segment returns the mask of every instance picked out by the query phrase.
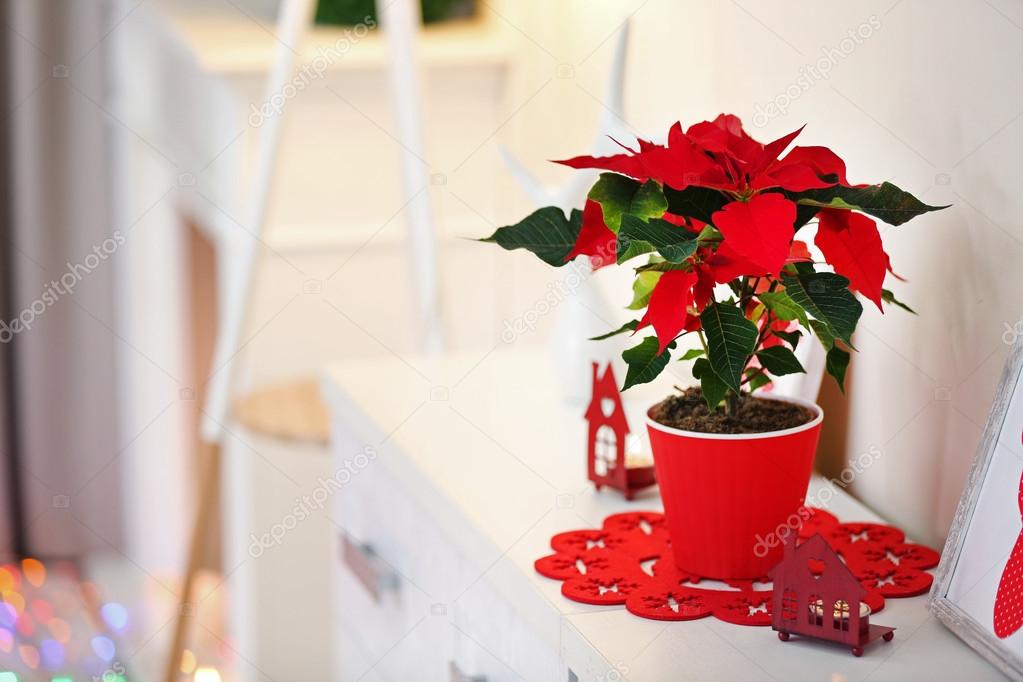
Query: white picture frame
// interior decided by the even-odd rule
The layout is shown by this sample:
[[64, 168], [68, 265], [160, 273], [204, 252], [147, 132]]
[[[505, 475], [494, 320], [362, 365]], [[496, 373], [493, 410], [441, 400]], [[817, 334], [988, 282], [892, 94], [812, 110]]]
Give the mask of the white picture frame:
[[[1004, 609], [1000, 611], [1002, 634], [995, 633], [995, 605], [1005, 569], [1018, 543], [1023, 543], [1023, 396], [1023, 341], [1022, 337], [1016, 343], [1006, 363], [972, 467], [949, 532], [931, 591], [929, 607], [939, 620], [976, 651], [1012, 678], [1023, 678], [1023, 626], [1006, 635]], [[1023, 604], [1022, 586], [1018, 591]]]

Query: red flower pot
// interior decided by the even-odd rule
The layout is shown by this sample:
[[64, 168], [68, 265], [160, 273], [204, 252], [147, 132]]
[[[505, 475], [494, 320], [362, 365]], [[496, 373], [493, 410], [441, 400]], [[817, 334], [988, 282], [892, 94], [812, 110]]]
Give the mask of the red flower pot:
[[686, 431], [665, 426], [647, 416], [647, 425], [676, 565], [682, 569], [704, 577], [724, 579], [748, 579], [762, 577], [782, 558], [785, 528], [797, 529], [801, 520], [798, 511], [804, 503], [823, 417], [822, 408], [812, 403], [786, 398], [815, 412], [815, 418], [801, 426], [785, 430], [753, 434], [715, 434]]

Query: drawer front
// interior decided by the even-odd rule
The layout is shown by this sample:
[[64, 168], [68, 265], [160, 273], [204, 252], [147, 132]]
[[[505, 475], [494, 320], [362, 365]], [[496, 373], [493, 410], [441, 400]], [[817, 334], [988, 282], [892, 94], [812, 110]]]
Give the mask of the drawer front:
[[337, 503], [334, 507], [336, 526], [354, 543], [374, 554], [383, 565], [389, 566], [400, 582], [410, 583], [413, 590], [426, 601], [426, 605], [446, 603], [454, 598], [472, 576], [468, 563], [436, 523], [430, 512], [411, 495], [406, 484], [390, 472], [397, 454], [373, 451], [350, 436], [346, 438], [335, 437], [334, 462], [340, 472], [361, 453], [367, 453], [364, 466], [358, 469], [337, 493]]
[[[440, 682], [448, 680], [451, 647], [446, 603], [453, 598], [452, 589], [463, 572], [460, 559], [420, 507], [406, 492], [377, 455], [353, 440], [334, 437], [334, 464], [337, 471], [354, 470], [337, 492], [332, 511], [335, 528], [335, 633], [339, 639], [337, 668], [355, 679], [378, 680], [400, 680], [417, 679]], [[353, 666], [343, 653], [345, 649], [361, 652], [362, 663]], [[363, 467], [348, 466], [360, 452], [366, 455]]]
[[[372, 598], [357, 577], [345, 570], [340, 570], [338, 576], [334, 609], [337, 668], [341, 673], [340, 680], [388, 681], [401, 682], [412, 679], [434, 682], [443, 682], [447, 679], [445, 666], [447, 642], [446, 622], [439, 618], [419, 617], [409, 623], [408, 612], [400, 599], [389, 599], [379, 602]], [[399, 590], [408, 586], [400, 585]]]
[[[431, 512], [411, 495], [405, 484], [391, 471], [393, 454], [378, 453], [339, 490], [333, 512], [336, 527], [337, 573], [335, 611], [337, 636], [351, 640], [338, 647], [353, 646], [364, 652], [370, 667], [365, 679], [434, 680], [441, 682], [500, 682], [520, 679], [559, 682], [568, 678], [558, 656], [557, 641], [545, 641], [522, 616], [510, 597], [490, 584], [504, 567], [500, 558], [495, 566], [492, 556], [473, 563], [462, 555]], [[360, 443], [334, 429], [334, 463], [339, 469], [356, 453], [365, 451]]]
[[509, 682], [523, 680], [542, 682], [565, 682], [568, 673], [561, 660], [557, 644], [541, 636], [539, 630], [528, 622], [517, 607], [496, 589], [488, 577], [484, 577], [471, 587], [453, 606], [451, 618], [455, 648], [453, 658], [463, 671], [489, 682]]

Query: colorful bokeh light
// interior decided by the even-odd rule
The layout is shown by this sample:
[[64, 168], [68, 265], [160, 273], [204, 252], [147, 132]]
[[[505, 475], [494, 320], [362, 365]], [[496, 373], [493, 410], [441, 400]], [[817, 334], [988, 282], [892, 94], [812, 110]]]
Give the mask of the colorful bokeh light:
[[104, 621], [108, 627], [116, 632], [121, 632], [127, 627], [128, 621], [128, 613], [126, 608], [120, 604], [115, 602], [111, 602], [101, 606], [101, 614]]
[[113, 660], [116, 654], [116, 649], [112, 640], [104, 636], [94, 636], [91, 641], [91, 645], [94, 652], [98, 657], [105, 661], [109, 662]]
[[215, 668], [209, 667], [201, 667], [196, 670], [194, 677], [194, 682], [221, 682], [221, 678], [219, 673]]
[[42, 660], [44, 667], [51, 669], [56, 669], [61, 667], [65, 661], [65, 652], [63, 647], [60, 643], [53, 639], [45, 639], [40, 642], [40, 651]]
[[18, 585], [18, 574], [8, 566], [0, 566], [0, 592], [3, 592], [15, 589]]
[[180, 669], [183, 674], [190, 675], [196, 670], [197, 662], [195, 655], [191, 650], [186, 648], [182, 653]]
[[53, 618], [47, 622], [46, 626], [53, 637], [55, 639], [62, 644], [68, 644], [71, 639], [71, 629], [69, 624], [65, 620], [58, 618]]
[[23, 644], [19, 646], [19, 653], [22, 660], [29, 668], [35, 670], [39, 664], [39, 651], [33, 645]]
[[22, 561], [22, 569], [25, 579], [32, 585], [36, 587], [41, 587], [45, 582], [47, 573], [44, 564], [37, 559], [27, 558]]

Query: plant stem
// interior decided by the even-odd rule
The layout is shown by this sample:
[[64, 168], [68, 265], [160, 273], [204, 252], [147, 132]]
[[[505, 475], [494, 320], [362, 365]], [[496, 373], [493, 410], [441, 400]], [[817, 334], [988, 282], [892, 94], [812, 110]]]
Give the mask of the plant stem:
[[729, 390], [726, 394], [724, 402], [726, 415], [731, 416], [736, 416], [738, 409], [739, 395], [733, 391]]

